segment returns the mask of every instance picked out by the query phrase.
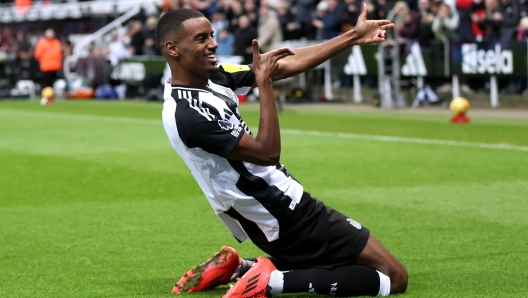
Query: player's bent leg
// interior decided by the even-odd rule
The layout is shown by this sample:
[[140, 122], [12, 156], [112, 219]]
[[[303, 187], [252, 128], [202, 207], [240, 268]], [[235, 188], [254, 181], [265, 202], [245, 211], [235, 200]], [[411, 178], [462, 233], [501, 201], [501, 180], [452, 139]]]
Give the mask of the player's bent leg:
[[358, 257], [357, 264], [368, 266], [373, 268], [388, 276], [389, 276], [391, 282], [390, 294], [402, 293], [406, 291], [408, 283], [408, 273], [406, 269], [375, 237], [374, 238], [371, 234], [365, 247]]
[[230, 281], [237, 268], [241, 267], [242, 261], [234, 248], [224, 246], [216, 253], [212, 257], [203, 263], [186, 272], [175, 285], [172, 292], [176, 294], [183, 292], [196, 292], [214, 288], [215, 287], [226, 284]]

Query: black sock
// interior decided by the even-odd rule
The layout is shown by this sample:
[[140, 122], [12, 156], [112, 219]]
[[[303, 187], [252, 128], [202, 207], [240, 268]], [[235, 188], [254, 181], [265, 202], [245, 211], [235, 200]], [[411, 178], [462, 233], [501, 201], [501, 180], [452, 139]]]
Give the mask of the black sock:
[[328, 295], [345, 297], [352, 296], [360, 296], [367, 295], [374, 296], [378, 295], [380, 287], [380, 278], [378, 272], [374, 269], [370, 267], [359, 265], [350, 265], [348, 266], [338, 267], [331, 270], [321, 269], [303, 269], [284, 272], [284, 284], [283, 293], [300, 293], [305, 292], [322, 295]]

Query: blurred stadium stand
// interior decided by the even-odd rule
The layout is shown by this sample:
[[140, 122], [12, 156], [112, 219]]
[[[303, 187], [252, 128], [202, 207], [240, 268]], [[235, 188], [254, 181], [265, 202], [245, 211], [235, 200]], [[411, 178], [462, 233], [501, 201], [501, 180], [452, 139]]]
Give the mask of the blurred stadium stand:
[[[32, 58], [32, 51], [46, 28], [54, 29], [62, 43], [65, 62], [61, 87], [83, 86], [95, 89], [101, 85], [117, 86], [123, 97], [160, 98], [161, 78], [167, 76], [167, 67], [153, 43], [155, 25], [160, 16], [169, 9], [192, 8], [199, 10], [210, 19], [218, 42], [220, 60], [230, 62], [248, 62], [248, 39], [257, 38], [270, 49], [282, 46], [304, 46], [334, 37], [354, 27], [361, 10], [361, 0], [118, 0], [82, 1], [24, 0], [10, 1], [0, 0], [0, 97], [9, 96], [9, 90], [16, 87], [19, 80], [33, 80], [38, 91], [39, 75]], [[385, 45], [355, 48], [282, 86], [292, 86], [291, 90], [283, 91], [279, 97], [311, 100], [341, 98], [354, 85], [353, 100], [357, 102], [364, 101], [360, 87], [378, 88], [377, 96], [378, 104], [386, 107], [435, 103], [434, 97], [402, 99], [401, 91], [409, 88], [456, 95], [461, 92], [491, 94], [491, 106], [498, 106], [498, 93], [528, 94], [527, 76], [528, 0], [368, 0], [368, 19], [389, 18], [397, 27], [389, 32]], [[281, 32], [280, 36], [268, 32]], [[466, 55], [462, 50], [471, 51]]]

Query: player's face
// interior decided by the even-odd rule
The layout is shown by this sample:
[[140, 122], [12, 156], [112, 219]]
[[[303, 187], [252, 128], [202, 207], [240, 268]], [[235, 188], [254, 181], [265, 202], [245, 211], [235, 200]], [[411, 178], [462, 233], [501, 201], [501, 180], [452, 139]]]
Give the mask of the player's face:
[[217, 61], [216, 56], [216, 50], [218, 46], [213, 37], [213, 31], [210, 22], [204, 17], [189, 19], [183, 22], [185, 33], [183, 37], [179, 43], [180, 47], [180, 65], [191, 72], [203, 75], [207, 75], [212, 72], [217, 70], [216, 65]]

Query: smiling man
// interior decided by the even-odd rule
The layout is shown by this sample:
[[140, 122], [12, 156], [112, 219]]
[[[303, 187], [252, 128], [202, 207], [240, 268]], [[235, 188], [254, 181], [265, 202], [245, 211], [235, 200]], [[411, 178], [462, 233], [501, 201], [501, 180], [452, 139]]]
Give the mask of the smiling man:
[[[272, 85], [272, 81], [291, 76], [312, 68], [353, 45], [380, 42], [385, 40], [385, 30], [394, 27], [388, 20], [371, 21], [366, 19], [366, 4], [355, 28], [335, 38], [315, 46], [293, 50], [280, 48], [260, 55], [257, 41], [253, 40], [253, 63], [249, 65], [223, 65], [217, 63], [215, 52], [217, 47], [209, 21], [199, 12], [186, 9], [170, 11], [159, 20], [156, 35], [157, 43], [171, 70], [172, 77], [166, 81], [163, 123], [171, 144], [187, 165], [217, 215], [239, 242], [248, 238], [270, 257], [253, 259], [241, 259], [233, 248], [224, 247], [209, 260], [187, 272], [175, 285], [173, 293], [203, 291], [239, 279], [224, 297], [269, 297], [276, 294], [305, 292], [332, 296], [385, 295], [404, 292], [407, 287], [407, 271], [399, 261], [372, 236], [367, 228], [346, 216], [326, 206], [323, 202], [312, 197], [280, 162], [280, 132]], [[237, 94], [247, 93], [254, 86], [259, 86], [261, 114], [257, 137], [253, 135], [239, 113]]]

